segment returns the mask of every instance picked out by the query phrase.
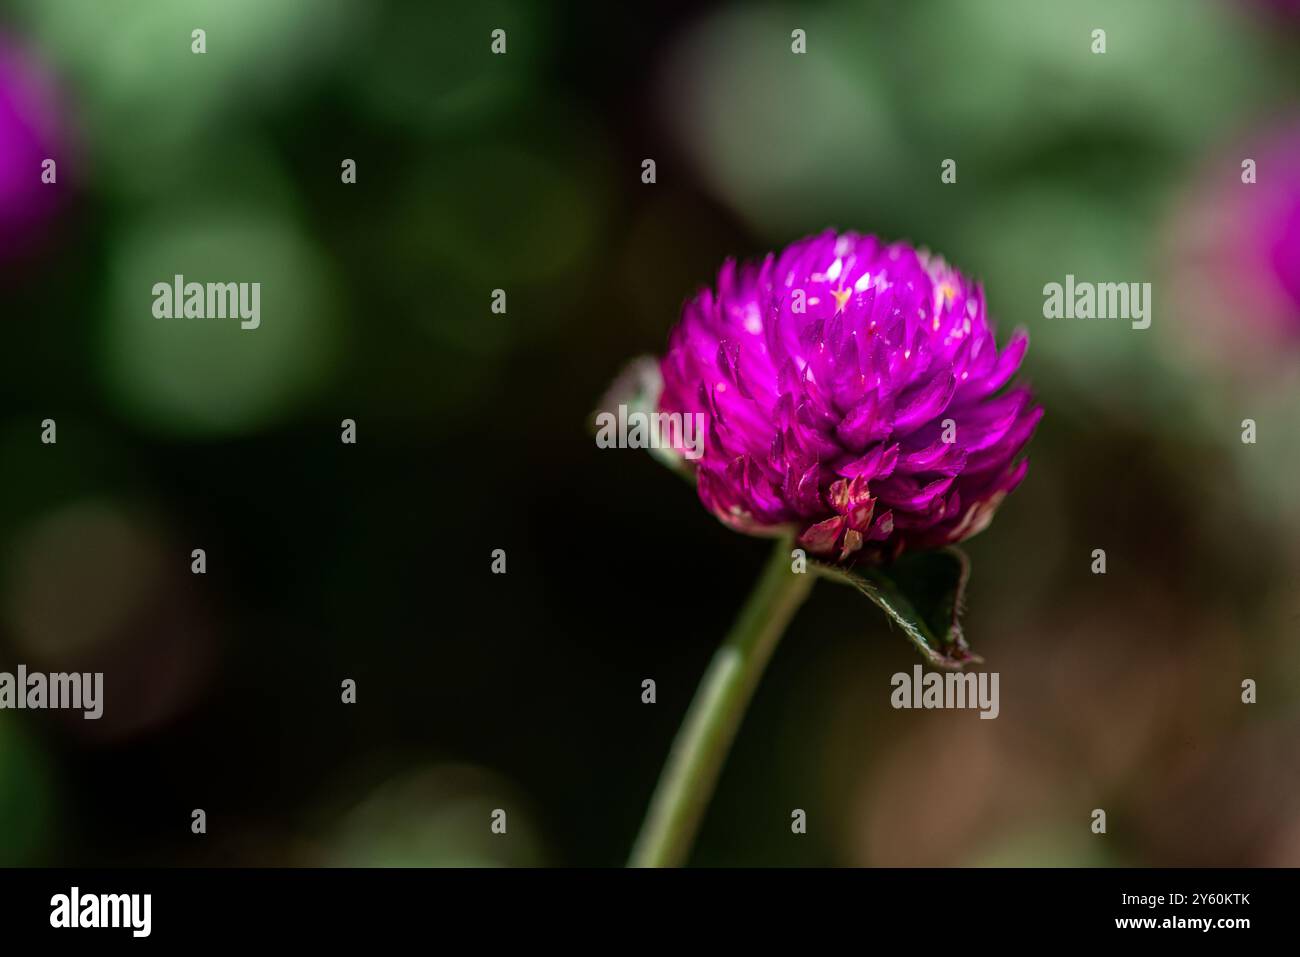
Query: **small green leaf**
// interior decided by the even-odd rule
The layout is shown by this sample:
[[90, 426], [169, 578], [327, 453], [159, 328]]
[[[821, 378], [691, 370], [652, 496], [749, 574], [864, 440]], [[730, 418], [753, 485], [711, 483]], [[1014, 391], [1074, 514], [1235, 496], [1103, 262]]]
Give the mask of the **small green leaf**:
[[815, 567], [822, 576], [854, 587], [880, 607], [908, 638], [932, 666], [958, 670], [968, 663], [980, 663], [982, 659], [971, 651], [964, 637], [959, 618], [963, 608], [965, 587], [969, 574], [969, 560], [956, 547], [942, 550], [907, 556], [888, 566], [848, 568], [817, 562]]

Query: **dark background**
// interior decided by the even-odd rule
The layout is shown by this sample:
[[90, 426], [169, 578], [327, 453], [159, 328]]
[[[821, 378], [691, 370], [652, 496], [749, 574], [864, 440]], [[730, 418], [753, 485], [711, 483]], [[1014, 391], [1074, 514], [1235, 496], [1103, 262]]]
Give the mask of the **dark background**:
[[[1032, 345], [1024, 370], [1046, 408], [1024, 485], [975, 541], [966, 634], [1001, 678], [1001, 717], [891, 710], [889, 677], [920, 660], [876, 610], [848, 591], [821, 582], [782, 643], [739, 735], [692, 860], [704, 864], [1300, 864], [1297, 498], [1300, 304], [1275, 256], [1300, 217], [1300, 146], [1296, 146], [1298, 19], [1282, 4], [1195, 0], [1087, 3], [951, 0], [903, 3], [571, 5], [519, 2], [15, 0], [0, 4], [0, 148], [58, 158], [58, 185], [21, 180], [0, 205], [0, 669], [105, 671], [106, 713], [0, 712], [0, 864], [620, 864], [627, 854], [681, 714], [765, 556], [766, 545], [725, 531], [682, 484], [640, 451], [596, 449], [585, 422], [627, 359], [660, 350], [684, 300], [729, 256], [755, 256], [831, 225], [915, 241], [983, 280], [1001, 336], [1027, 325]], [[262, 281], [262, 328], [153, 319], [149, 289], [179, 271], [201, 280]], [[1153, 283], [1153, 328], [1042, 318], [1042, 286], [1065, 278]], [[1241, 158], [1260, 158], [1259, 184], [1240, 184]], [[509, 835], [489, 833], [491, 809], [508, 810]], [[808, 835], [790, 834], [790, 809], [808, 811]], [[194, 547], [207, 549], [208, 575], [189, 574]], [[1242, 679], [1259, 682], [1259, 704], [1240, 703]], [[495, 27], [508, 30], [508, 54], [488, 52]], [[508, 574], [490, 574], [492, 549], [507, 549]], [[40, 444], [43, 418], [57, 420], [58, 445]], [[489, 312], [492, 289], [508, 291], [507, 315]], [[192, 808], [208, 812], [207, 835], [190, 833]], [[342, 159], [357, 160], [358, 184], [340, 183]], [[346, 417], [359, 423], [355, 447], [338, 441]], [[193, 28], [207, 29], [207, 54], [189, 52]], [[808, 53], [789, 52], [793, 28], [807, 30]], [[1096, 807], [1108, 810], [1108, 834], [1088, 830]], [[1107, 29], [1107, 54], [1090, 53], [1093, 28]], [[1093, 548], [1107, 550], [1107, 575], [1091, 574]], [[657, 680], [658, 703], [641, 704], [642, 679]], [[358, 682], [357, 704], [340, 703], [342, 679]], [[952, 157], [959, 182], [940, 183], [940, 162]], [[1240, 442], [1245, 417], [1257, 420], [1258, 443]], [[657, 160], [657, 183], [640, 182], [645, 157]]]

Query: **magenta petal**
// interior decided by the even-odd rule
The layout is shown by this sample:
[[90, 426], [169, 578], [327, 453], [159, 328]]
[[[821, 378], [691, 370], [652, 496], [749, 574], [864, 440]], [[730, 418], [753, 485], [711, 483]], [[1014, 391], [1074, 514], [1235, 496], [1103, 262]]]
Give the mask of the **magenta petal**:
[[892, 400], [883, 399], [873, 393], [855, 407], [836, 428], [836, 435], [847, 448], [861, 448], [871, 442], [880, 440], [890, 435], [892, 430], [893, 406]]
[[839, 475], [849, 478], [865, 477], [866, 479], [887, 477], [893, 470], [899, 458], [899, 448], [896, 443], [888, 445], [882, 443], [875, 446], [865, 455], [849, 462], [837, 469]]
[[950, 371], [942, 370], [928, 382], [898, 400], [893, 425], [894, 435], [905, 435], [934, 418], [946, 409], [956, 388], [956, 380]]

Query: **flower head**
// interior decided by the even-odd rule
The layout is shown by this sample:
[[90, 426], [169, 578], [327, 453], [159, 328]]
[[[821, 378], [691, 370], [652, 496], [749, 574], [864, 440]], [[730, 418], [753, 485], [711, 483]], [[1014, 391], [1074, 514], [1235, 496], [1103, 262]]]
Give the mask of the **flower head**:
[[873, 236], [828, 231], [796, 243], [756, 264], [725, 263], [713, 289], [704, 289], [688, 302], [661, 364], [660, 412], [704, 414], [709, 425], [703, 455], [693, 464], [701, 500], [721, 521], [740, 531], [761, 535], [796, 530], [799, 544], [811, 553], [845, 562], [890, 560], [905, 551], [959, 542], [985, 528], [1001, 499], [1023, 479], [1028, 463], [1019, 456], [1042, 414], [1024, 386], [1002, 391], [1017, 370], [1027, 347], [1027, 335], [1018, 332], [999, 354], [980, 288], [939, 259], [902, 243], [887, 245]]

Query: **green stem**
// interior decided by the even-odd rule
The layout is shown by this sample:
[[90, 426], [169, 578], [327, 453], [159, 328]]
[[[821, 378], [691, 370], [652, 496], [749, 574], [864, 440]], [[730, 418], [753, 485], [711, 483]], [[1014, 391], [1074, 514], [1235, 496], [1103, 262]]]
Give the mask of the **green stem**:
[[676, 737], [630, 859], [629, 866], [646, 867], [679, 866], [685, 862], [727, 754], [760, 677], [790, 619], [810, 592], [816, 577], [812, 572], [792, 572], [791, 538], [779, 539], [761, 576], [728, 636], [715, 654]]

